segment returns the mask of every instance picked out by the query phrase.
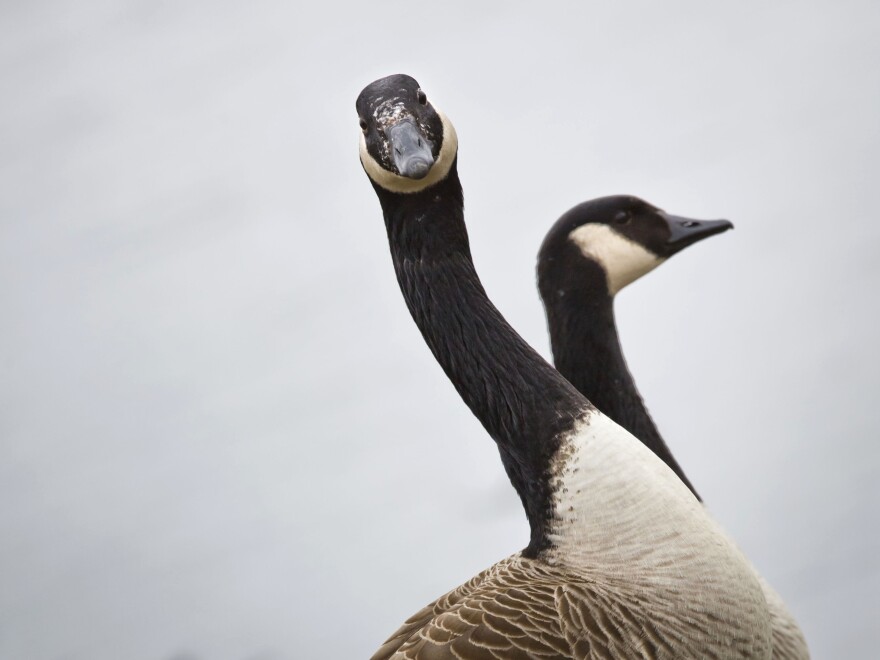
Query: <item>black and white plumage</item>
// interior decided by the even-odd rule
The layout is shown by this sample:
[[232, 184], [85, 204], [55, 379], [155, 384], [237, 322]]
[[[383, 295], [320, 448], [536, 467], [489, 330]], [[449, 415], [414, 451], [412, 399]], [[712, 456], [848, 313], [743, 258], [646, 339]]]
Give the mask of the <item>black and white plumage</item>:
[[414, 79], [400, 74], [373, 82], [362, 91], [356, 103], [362, 130], [360, 156], [382, 206], [394, 266], [405, 301], [428, 346], [463, 399], [496, 442], [507, 473], [522, 501], [531, 529], [528, 545], [415, 614], [380, 649], [373, 658], [506, 658], [693, 657], [716, 658], [770, 657], [770, 635], [766, 602], [747, 562], [672, 471], [630, 434], [602, 414], [519, 337], [487, 298], [471, 260], [457, 169], [457, 139], [449, 121], [434, 109]]
[[[689, 245], [733, 227], [727, 220], [697, 220], [670, 215], [640, 199], [629, 196], [613, 196], [593, 200], [577, 205], [561, 216], [548, 233], [539, 251], [537, 269], [539, 291], [544, 302], [556, 369], [604, 413], [629, 431], [667, 464], [692, 491], [696, 492], [657, 429], [637, 389], [622, 353], [614, 315], [614, 296], [625, 286]], [[756, 573], [766, 596], [771, 617], [774, 658], [778, 660], [805, 660], [809, 655], [805, 640], [796, 622], [776, 592]]]
[[562, 215], [547, 234], [538, 255], [537, 276], [539, 289], [546, 311], [555, 366], [578, 390], [603, 412], [638, 438], [670, 467], [698, 498], [698, 494], [668, 449], [643, 403], [624, 358], [617, 333], [613, 305], [614, 296], [627, 285], [653, 269], [675, 253], [700, 240], [733, 227], [727, 220], [699, 221], [670, 215], [633, 196], [610, 196], [581, 203]]

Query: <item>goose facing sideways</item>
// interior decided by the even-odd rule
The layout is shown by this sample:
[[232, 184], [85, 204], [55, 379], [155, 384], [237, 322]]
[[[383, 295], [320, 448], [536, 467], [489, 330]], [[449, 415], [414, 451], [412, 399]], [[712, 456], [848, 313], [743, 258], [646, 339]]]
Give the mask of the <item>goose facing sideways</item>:
[[561, 216], [547, 234], [539, 251], [537, 270], [538, 288], [545, 306], [555, 366], [573, 385], [599, 409], [639, 439], [669, 466], [698, 498], [698, 494], [666, 446], [644, 405], [626, 364], [619, 341], [613, 310], [614, 296], [623, 288], [689, 245], [734, 227], [728, 220], [700, 221], [670, 215], [635, 197], [622, 195], [599, 198], [577, 205]]
[[396, 275], [407, 306], [431, 351], [461, 396], [496, 443], [506, 471], [523, 504], [530, 527], [529, 544], [415, 614], [377, 651], [373, 658], [507, 658], [692, 657], [717, 658], [769, 657], [770, 636], [766, 603], [747, 562], [673, 472], [637, 440], [594, 407], [517, 335], [489, 300], [473, 267], [464, 220], [462, 191], [457, 172], [457, 137], [450, 121], [434, 108], [413, 77], [397, 75], [378, 80], [362, 90], [356, 105], [361, 124], [360, 157], [381, 204]]
[[[727, 220], [696, 220], [669, 215], [644, 201], [630, 196], [614, 196], [596, 199], [577, 205], [561, 216], [548, 233], [539, 251], [537, 270], [539, 291], [544, 302], [556, 369], [604, 413], [629, 431], [667, 464], [696, 495], [695, 491], [658, 431], [639, 394], [624, 358], [618, 337], [613, 308], [614, 297], [624, 287], [655, 268], [672, 255], [693, 243], [733, 228]], [[772, 626], [773, 658], [777, 660], [806, 660], [809, 654], [804, 636], [779, 595], [756, 573], [767, 600]]]

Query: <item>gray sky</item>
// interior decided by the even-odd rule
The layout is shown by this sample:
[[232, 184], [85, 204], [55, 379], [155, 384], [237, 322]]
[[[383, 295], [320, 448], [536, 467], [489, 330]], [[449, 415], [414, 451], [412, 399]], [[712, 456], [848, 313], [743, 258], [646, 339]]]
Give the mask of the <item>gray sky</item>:
[[603, 194], [634, 193], [675, 214], [734, 220], [737, 229], [682, 253], [619, 296], [618, 319], [631, 368], [662, 432], [707, 504], [796, 613], [815, 657], [867, 658], [876, 651], [880, 610], [878, 309], [880, 226], [875, 219], [880, 157], [880, 4], [873, 2], [705, 2], [441, 3], [170, 3], [105, 1], [3, 3], [0, 25], [0, 486], [0, 657], [57, 660], [364, 658], [415, 609], [528, 543], [527, 525], [492, 444], [437, 367], [407, 313], [392, 271], [378, 202], [358, 162], [355, 98], [365, 83], [392, 72], [413, 74], [456, 125], [474, 258], [489, 294], [514, 326], [545, 356], [550, 351], [532, 269], [539, 242], [555, 218], [575, 203]]

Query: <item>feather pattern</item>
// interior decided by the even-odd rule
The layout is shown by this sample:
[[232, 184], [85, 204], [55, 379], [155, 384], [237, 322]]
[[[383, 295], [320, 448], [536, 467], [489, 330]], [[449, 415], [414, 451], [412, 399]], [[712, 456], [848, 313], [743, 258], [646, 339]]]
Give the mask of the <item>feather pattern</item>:
[[790, 612], [779, 594], [764, 579], [755, 569], [755, 574], [758, 579], [767, 602], [768, 610], [770, 617], [772, 641], [772, 660], [808, 660], [810, 656], [805, 637], [794, 617]]
[[[383, 178], [370, 176], [382, 207], [398, 283], [411, 314], [438, 363], [498, 447], [505, 470], [522, 501], [532, 534], [526, 549], [502, 561], [411, 617], [376, 653], [375, 658], [415, 659], [578, 658], [642, 657], [769, 658], [770, 635], [766, 603], [744, 557], [709, 518], [697, 500], [670, 469], [635, 438], [596, 409], [512, 329], [487, 296], [472, 265], [456, 158], [443, 179], [405, 193], [383, 187]], [[375, 109], [391, 100], [426, 134], [444, 137], [444, 124], [423, 97], [415, 79], [397, 74], [367, 86], [356, 102], [363, 128], [362, 158], [380, 163], [389, 146], [384, 130], [375, 120]]]
[[[624, 581], [585, 579], [580, 572], [562, 569], [517, 554], [498, 563], [416, 613], [372, 656], [372, 660], [413, 660], [446, 659], [471, 660], [557, 659], [678, 658], [691, 656], [693, 637], [715, 638], [715, 644], [700, 646], [700, 658], [760, 658], [767, 648], [756, 647], [752, 637], [738, 633], [735, 626], [725, 626], [717, 618], [695, 606], [686, 593], [672, 600], [655, 591], [638, 589]], [[760, 616], [760, 608], [756, 606], [753, 613]]]
[[[558, 370], [601, 411], [628, 430], [671, 468], [688, 488], [696, 492], [664, 441], [639, 394], [622, 352], [613, 309], [614, 295], [620, 287], [611, 286], [611, 272], [644, 274], [647, 270], [638, 266], [647, 260], [633, 246], [651, 243], [651, 225], [661, 220], [660, 211], [646, 202], [627, 196], [614, 196], [582, 203], [564, 214], [548, 233], [539, 253], [538, 266], [538, 283], [547, 314], [554, 360]], [[773, 659], [778, 660], [806, 660], [810, 656], [803, 634], [781, 598], [752, 566], [766, 600], [772, 629]], [[625, 228], [630, 238], [625, 238], [606, 223], [618, 213], [629, 213], [631, 218]], [[700, 229], [701, 221], [690, 221], [705, 238], [724, 228], [723, 222], [710, 222]], [[661, 250], [669, 244], [653, 240], [654, 249]]]
[[[561, 444], [550, 479], [556, 513], [550, 528], [551, 545], [533, 559], [519, 553], [500, 562], [416, 613], [373, 655], [374, 660], [548, 658], [676, 658], [692, 656], [696, 649], [703, 658], [742, 658], [769, 657], [770, 644], [765, 601], [744, 559], [673, 472], [624, 430], [599, 412], [591, 412]], [[597, 470], [586, 457], [603, 466]]]

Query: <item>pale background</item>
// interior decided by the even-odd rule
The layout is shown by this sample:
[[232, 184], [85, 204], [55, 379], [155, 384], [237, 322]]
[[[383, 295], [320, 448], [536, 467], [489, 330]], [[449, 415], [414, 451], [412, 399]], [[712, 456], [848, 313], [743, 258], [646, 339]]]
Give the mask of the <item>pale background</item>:
[[625, 351], [654, 417], [707, 504], [791, 606], [817, 658], [876, 658], [880, 612], [880, 488], [878, 344], [880, 121], [880, 2], [748, 2], [432, 3], [107, 2], [4, 2], [0, 8], [0, 654], [2, 660], [261, 660], [365, 657], [416, 608], [527, 543], [526, 522], [493, 446], [437, 367], [408, 316], [393, 275], [378, 203], [358, 162], [355, 98], [365, 83], [392, 72], [412, 73], [456, 125], [474, 257], [490, 296], [529, 342], [548, 355], [543, 315], [534, 286], [534, 255], [547, 228], [569, 206], [597, 195], [632, 192], [676, 214], [734, 220], [736, 230], [692, 248], [622, 294], [617, 307]]

